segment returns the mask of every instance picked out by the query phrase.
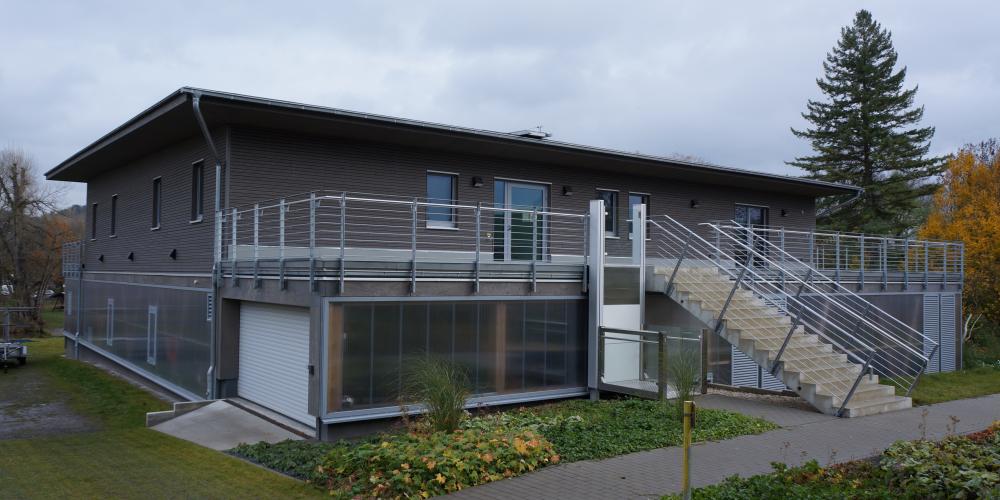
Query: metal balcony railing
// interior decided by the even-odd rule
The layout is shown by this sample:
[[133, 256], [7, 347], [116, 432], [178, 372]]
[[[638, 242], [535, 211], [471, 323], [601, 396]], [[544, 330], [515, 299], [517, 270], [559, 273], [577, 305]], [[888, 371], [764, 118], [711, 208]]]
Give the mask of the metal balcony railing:
[[[964, 244], [960, 242], [922, 240], [871, 235], [859, 233], [821, 231], [768, 226], [742, 225], [732, 221], [715, 221], [708, 225], [745, 239], [753, 238], [762, 252], [784, 264], [789, 262], [788, 256], [793, 256], [804, 264], [842, 284], [853, 284], [860, 290], [867, 284], [880, 284], [884, 290], [891, 284], [898, 284], [904, 290], [915, 284], [926, 290], [933, 285], [961, 287], [964, 273]], [[721, 234], [715, 234], [716, 244], [720, 243]]]
[[[729, 301], [738, 288], [748, 290], [780, 313], [791, 318], [791, 327], [771, 367], [777, 368], [782, 352], [798, 326], [803, 326], [807, 333], [816, 335], [863, 368], [852, 387], [834, 387], [843, 397], [842, 410], [846, 406], [862, 377], [869, 369], [887, 378], [889, 382], [908, 392], [926, 367], [928, 359], [922, 352], [923, 342], [934, 342], [920, 333], [892, 318], [886, 322], [881, 319], [889, 315], [854, 294], [850, 300], [841, 299], [817, 271], [802, 273], [787, 268], [758, 246], [758, 242], [736, 237], [724, 231], [717, 232], [719, 243], [714, 244], [667, 215], [652, 217], [650, 254], [662, 264], [674, 266], [668, 285], [668, 293], [678, 270], [683, 266], [716, 269], [734, 282]], [[719, 315], [715, 328], [720, 332], [729, 304], [728, 300]]]
[[[480, 203], [452, 202], [361, 193], [315, 192], [246, 207], [226, 209], [217, 219], [217, 261], [234, 276], [241, 263], [252, 263], [255, 279], [265, 263], [277, 263], [282, 274], [287, 264], [307, 262], [311, 280], [318, 271], [339, 277], [341, 283], [355, 269], [375, 263], [409, 263], [409, 278], [415, 288], [419, 267], [439, 269], [442, 278], [448, 265], [467, 265], [478, 288], [484, 266], [499, 264], [517, 264], [521, 270], [516, 279], [530, 278], [533, 284], [540, 278], [541, 268], [548, 265], [583, 266], [587, 255], [588, 216], [584, 213], [559, 212], [535, 207], [495, 207]], [[316, 263], [331, 263], [333, 267], [324, 265], [317, 268]]]

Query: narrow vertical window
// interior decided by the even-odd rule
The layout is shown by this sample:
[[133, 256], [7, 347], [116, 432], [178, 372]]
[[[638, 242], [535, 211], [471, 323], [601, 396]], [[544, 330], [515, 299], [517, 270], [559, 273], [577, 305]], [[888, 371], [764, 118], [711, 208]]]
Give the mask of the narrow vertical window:
[[457, 176], [451, 174], [427, 173], [427, 202], [433, 205], [427, 207], [427, 227], [450, 228], [456, 227], [456, 215], [455, 208], [451, 206], [441, 206], [432, 204], [455, 205], [456, 201]]
[[91, 239], [93, 240], [97, 238], [97, 226], [98, 204], [96, 203], [92, 204], [91, 217]]
[[191, 222], [201, 221], [203, 217], [204, 183], [204, 163], [200, 161], [192, 164], [191, 197]]
[[155, 365], [157, 359], [158, 307], [153, 305], [148, 306], [147, 325], [147, 348], [146, 359], [148, 364]]
[[115, 321], [114, 316], [114, 311], [115, 305], [114, 298], [107, 298], [106, 319], [106, 342], [108, 346], [112, 346], [114, 338], [114, 325]]
[[152, 229], [159, 229], [161, 222], [162, 186], [162, 178], [157, 177], [153, 181], [152, 204], [152, 218], [151, 223]]
[[618, 192], [610, 190], [601, 190], [597, 190], [598, 198], [604, 200], [605, 210], [605, 232], [606, 236], [617, 236], [617, 219], [618, 197]]
[[629, 238], [632, 238], [633, 233], [632, 208], [635, 205], [640, 204], [645, 206], [647, 219], [646, 230], [647, 239], [649, 239], [650, 235], [648, 219], [650, 215], [650, 195], [639, 193], [629, 193]]
[[111, 237], [116, 236], [117, 217], [117, 213], [118, 195], [113, 195], [111, 198], [111, 206], [109, 234]]

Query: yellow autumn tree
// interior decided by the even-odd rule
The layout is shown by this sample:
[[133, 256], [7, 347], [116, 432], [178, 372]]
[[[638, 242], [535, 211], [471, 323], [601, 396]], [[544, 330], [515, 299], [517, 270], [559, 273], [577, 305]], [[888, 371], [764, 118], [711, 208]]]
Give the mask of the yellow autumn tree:
[[994, 324], [1000, 324], [1000, 153], [1000, 141], [992, 140], [981, 144], [966, 146], [949, 160], [941, 189], [936, 193], [927, 222], [920, 232], [921, 237], [932, 239], [957, 240], [965, 243], [965, 283], [963, 300], [967, 314], [982, 315]]

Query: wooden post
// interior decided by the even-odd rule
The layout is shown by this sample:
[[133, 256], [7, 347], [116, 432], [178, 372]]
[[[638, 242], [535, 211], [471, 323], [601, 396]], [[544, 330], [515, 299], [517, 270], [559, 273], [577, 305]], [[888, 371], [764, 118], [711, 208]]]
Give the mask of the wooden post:
[[666, 332], [658, 332], [658, 354], [657, 358], [658, 362], [657, 371], [658, 401], [666, 401], [668, 379], [667, 374], [667, 355]]

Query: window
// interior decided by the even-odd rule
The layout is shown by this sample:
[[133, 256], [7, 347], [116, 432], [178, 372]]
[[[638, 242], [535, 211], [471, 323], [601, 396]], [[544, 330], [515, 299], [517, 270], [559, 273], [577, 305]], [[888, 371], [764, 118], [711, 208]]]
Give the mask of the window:
[[157, 229], [160, 227], [161, 221], [162, 187], [162, 178], [157, 177], [153, 181], [152, 206], [152, 216], [151, 225], [152, 229]]
[[[427, 173], [427, 203], [432, 203], [454, 205], [456, 201], [457, 176], [452, 174]], [[427, 227], [450, 228], [456, 227], [456, 213], [454, 207], [440, 206], [427, 206]]]
[[633, 230], [633, 225], [631, 220], [632, 214], [632, 208], [634, 205], [641, 204], [645, 206], [647, 219], [646, 230], [646, 238], [650, 239], [650, 225], [648, 221], [650, 214], [650, 197], [648, 194], [634, 193], [629, 193], [629, 238], [632, 238]]
[[617, 233], [617, 219], [618, 191], [602, 190], [597, 190], [598, 198], [604, 200], [605, 210], [605, 232], [606, 236], [615, 236]]
[[201, 221], [203, 217], [204, 183], [204, 163], [200, 161], [192, 164], [191, 199], [191, 221], [196, 222]]
[[114, 309], [115, 305], [114, 298], [107, 298], [106, 319], [106, 342], [108, 346], [112, 346], [114, 338]]
[[113, 195], [111, 198], [111, 214], [109, 231], [109, 235], [113, 237], [116, 236], [117, 214], [118, 195]]
[[153, 305], [148, 306], [147, 325], [147, 345], [146, 360], [148, 364], [155, 365], [157, 359], [158, 307]]
[[97, 226], [98, 204], [96, 203], [92, 204], [91, 219], [91, 239], [96, 241], [97, 235]]

